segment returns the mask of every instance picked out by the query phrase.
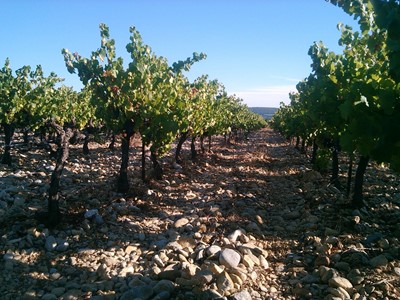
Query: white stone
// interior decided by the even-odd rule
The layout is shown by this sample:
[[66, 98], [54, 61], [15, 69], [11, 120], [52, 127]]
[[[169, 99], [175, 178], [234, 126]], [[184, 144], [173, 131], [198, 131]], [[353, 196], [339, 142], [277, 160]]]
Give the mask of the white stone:
[[264, 269], [268, 269], [269, 268], [269, 264], [265, 257], [262, 255], [261, 255], [258, 257], [260, 262], [260, 266], [264, 268]]
[[241, 292], [236, 293], [231, 296], [231, 299], [234, 300], [252, 300], [252, 298], [249, 292], [245, 291], [241, 291]]
[[232, 249], [225, 249], [220, 253], [219, 260], [220, 264], [225, 265], [223, 266], [234, 268], [238, 266], [240, 262], [241, 258], [240, 254], [236, 251]]
[[178, 219], [176, 222], [175, 220], [174, 226], [175, 228], [179, 228], [184, 226], [188, 224], [189, 222], [190, 221], [186, 218], [182, 218]]
[[238, 229], [236, 230], [232, 233], [229, 236], [228, 234], [228, 239], [232, 242], [236, 242], [237, 238], [243, 234], [247, 233], [242, 229]]
[[211, 256], [216, 254], [220, 252], [221, 251], [221, 247], [217, 245], [213, 245], [209, 247], [206, 252], [208, 256]]

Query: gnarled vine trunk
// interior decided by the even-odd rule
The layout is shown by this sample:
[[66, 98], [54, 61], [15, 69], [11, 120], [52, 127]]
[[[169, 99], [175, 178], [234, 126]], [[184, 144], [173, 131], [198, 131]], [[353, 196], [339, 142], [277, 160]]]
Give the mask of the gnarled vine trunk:
[[3, 164], [5, 164], [10, 166], [12, 164], [11, 149], [11, 144], [12, 138], [14, 134], [14, 130], [15, 128], [13, 124], [11, 124], [3, 123], [2, 125], [4, 129], [5, 141], [4, 151], [1, 162]]
[[295, 147], [298, 151], [300, 148], [300, 137], [298, 136], [296, 136]]
[[92, 119], [90, 120], [85, 129], [85, 135], [83, 147], [83, 153], [86, 155], [88, 155], [90, 152], [88, 145], [90, 140], [90, 137], [93, 133], [94, 135], [95, 130]]
[[121, 165], [118, 179], [117, 184], [117, 191], [123, 193], [125, 193], [129, 191], [128, 171], [129, 157], [130, 144], [130, 140], [134, 133], [134, 125], [132, 121], [127, 121], [125, 124], [125, 128], [121, 143]]
[[336, 188], [340, 188], [339, 173], [339, 152], [338, 147], [336, 142], [335, 144], [332, 148], [332, 173], [330, 181]]
[[181, 151], [183, 144], [186, 140], [188, 138], [189, 132], [184, 132], [182, 133], [181, 133], [176, 149], [175, 156], [175, 160], [178, 164], [182, 163], [181, 155]]
[[306, 154], [306, 139], [304, 138], [302, 138], [301, 147], [300, 151], [302, 154]]
[[194, 160], [197, 158], [197, 152], [195, 146], [195, 142], [196, 138], [194, 135], [191, 140], [191, 159]]
[[160, 180], [161, 180], [163, 175], [163, 171], [162, 168], [157, 159], [157, 154], [156, 156], [155, 152], [151, 151], [151, 155], [150, 155], [152, 163], [153, 163], [154, 177], [155, 179]]
[[88, 155], [90, 152], [88, 145], [90, 140], [89, 135], [86, 135], [84, 140], [83, 149], [82, 147], [83, 153], [83, 154]]
[[65, 164], [69, 156], [69, 150], [70, 140], [73, 134], [73, 129], [69, 127], [64, 127], [64, 128], [53, 120], [49, 125], [56, 131], [60, 138], [57, 153], [56, 164], [55, 168], [52, 173], [51, 177], [50, 186], [48, 192], [48, 211], [39, 213], [36, 216], [37, 220], [42, 223], [49, 227], [53, 227], [60, 223], [61, 219], [61, 214], [59, 206], [59, 200], [60, 184], [62, 173], [64, 169]]
[[202, 153], [205, 153], [204, 141], [204, 137], [206, 136], [202, 135], [200, 137], [200, 148]]
[[315, 164], [317, 156], [318, 150], [318, 145], [315, 139], [313, 139], [313, 145], [312, 154], [311, 161], [309, 161], [313, 164]]
[[349, 197], [350, 195], [351, 187], [351, 183], [353, 170], [353, 166], [354, 154], [350, 154], [349, 167], [348, 166], [347, 178], [346, 195], [346, 197]]
[[145, 143], [143, 139], [142, 138], [141, 153], [141, 177], [143, 182], [145, 181], [146, 177], [146, 164], [145, 160], [146, 158], [145, 147]]
[[369, 160], [369, 156], [361, 156], [359, 160], [358, 165], [356, 172], [354, 184], [354, 191], [352, 201], [352, 206], [358, 208], [362, 207], [364, 206], [363, 199], [363, 190], [364, 176]]
[[29, 128], [24, 128], [23, 131], [23, 140], [24, 146], [28, 146], [29, 142]]
[[112, 134], [111, 139], [111, 141], [108, 147], [111, 151], [114, 151], [115, 149], [115, 145], [116, 139], [115, 134]]

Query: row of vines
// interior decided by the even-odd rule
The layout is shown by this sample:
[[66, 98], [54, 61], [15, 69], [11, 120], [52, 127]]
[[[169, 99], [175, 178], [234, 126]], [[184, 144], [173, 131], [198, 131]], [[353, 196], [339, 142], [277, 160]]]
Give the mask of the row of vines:
[[0, 123], [4, 133], [4, 149], [2, 157], [2, 164], [12, 165], [11, 148], [14, 134], [17, 129], [26, 134], [49, 130], [54, 133], [57, 146], [56, 165], [51, 177], [48, 199], [48, 210], [36, 216], [46, 225], [56, 225], [60, 220], [59, 197], [61, 175], [69, 154], [69, 146], [78, 132], [87, 132], [83, 151], [88, 152], [87, 144], [89, 133], [101, 130], [121, 139], [121, 163], [116, 187], [119, 192], [126, 192], [130, 189], [128, 175], [130, 140], [134, 134], [140, 134], [144, 159], [144, 148], [149, 149], [155, 175], [158, 179], [162, 177], [162, 168], [157, 160], [170, 150], [173, 143], [177, 141], [175, 160], [178, 164], [181, 160], [180, 150], [186, 139], [190, 138], [192, 142], [192, 155], [196, 154], [194, 143], [197, 137], [203, 142], [204, 137], [227, 134], [240, 131], [245, 133], [266, 126], [265, 120], [259, 115], [252, 113], [239, 97], [228, 95], [223, 85], [217, 80], [211, 80], [205, 75], [199, 77], [192, 82], [184, 75], [193, 64], [206, 58], [205, 54], [193, 53], [193, 56], [169, 65], [165, 58], [155, 55], [149, 46], [143, 43], [141, 35], [134, 27], [130, 28], [131, 37], [126, 49], [132, 59], [127, 65], [116, 53], [115, 41], [110, 36], [108, 26], [100, 23], [101, 46], [87, 58], [63, 48], [62, 52], [68, 71], [78, 75], [84, 87], [80, 92], [61, 84], [63, 80], [53, 73], [46, 77], [40, 66], [33, 70], [27, 65], [13, 72], [8, 59], [0, 72]]
[[343, 53], [337, 54], [327, 49], [322, 42], [314, 43], [310, 48], [308, 53], [312, 61], [312, 73], [296, 85], [297, 92], [291, 93], [289, 106], [283, 103], [270, 124], [286, 136], [297, 138], [297, 145], [302, 141], [303, 148], [308, 145], [313, 145], [312, 159], [313, 163], [320, 153], [330, 153], [332, 164], [332, 183], [339, 188], [339, 152], [347, 155], [350, 161], [348, 175], [347, 191], [350, 195], [353, 159], [358, 158], [358, 163], [354, 183], [352, 198], [352, 205], [356, 207], [364, 207], [363, 194], [363, 180], [368, 164], [372, 160], [379, 163], [384, 163], [394, 170], [400, 170], [400, 2], [396, 0], [385, 1], [379, 0], [330, 0], [331, 3], [340, 7], [355, 18], [360, 26], [360, 31], [354, 31], [351, 27], [341, 24], [337, 25], [342, 34], [338, 44], [343, 46]]

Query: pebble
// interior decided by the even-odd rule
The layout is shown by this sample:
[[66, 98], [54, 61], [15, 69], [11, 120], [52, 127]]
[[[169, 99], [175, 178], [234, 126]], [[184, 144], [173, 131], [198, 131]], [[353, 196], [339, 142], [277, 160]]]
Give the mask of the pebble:
[[210, 245], [212, 246], [208, 247], [206, 252], [208, 256], [211, 256], [219, 254], [221, 251], [222, 250], [220, 246], [216, 245]]
[[124, 249], [126, 250], [124, 250], [127, 255], [128, 253], [128, 255], [137, 250], [138, 247], [133, 245], [129, 245]]
[[158, 294], [150, 300], [167, 300], [171, 299], [171, 294], [167, 291], [162, 291], [162, 292]]
[[157, 282], [155, 286], [153, 287], [153, 291], [155, 294], [159, 294], [164, 291], [170, 293], [168, 294], [172, 294], [175, 288], [175, 286], [173, 282], [169, 280], [162, 280], [158, 282]]
[[215, 274], [219, 274], [223, 272], [224, 270], [224, 266], [216, 265], [218, 264], [211, 263], [209, 267], [208, 268], [211, 272]]
[[175, 170], [181, 171], [183, 169], [182, 166], [175, 162], [174, 163], [173, 161], [172, 166]]
[[64, 288], [66, 287], [55, 287], [57, 288], [53, 288], [51, 291], [51, 293], [58, 297], [59, 297], [64, 294], [66, 289]]
[[242, 291], [237, 293], [236, 293], [231, 296], [231, 299], [234, 300], [252, 300], [252, 298], [249, 292], [247, 291]]
[[97, 209], [89, 209], [91, 210], [87, 210], [84, 214], [84, 218], [89, 219], [93, 217], [99, 213]]
[[227, 272], [223, 271], [225, 272], [223, 272], [217, 276], [217, 282], [216, 282], [218, 290], [224, 295], [229, 295], [231, 291], [235, 288], [234, 282], [233, 281]]
[[260, 266], [266, 270], [267, 269], [269, 269], [269, 264], [266, 258], [262, 255], [259, 256]]
[[58, 272], [53, 272], [55, 273], [51, 273], [49, 277], [51, 280], [58, 280], [61, 276], [62, 275]]
[[328, 282], [330, 287], [338, 288], [340, 287], [346, 290], [350, 290], [354, 287], [353, 286], [349, 280], [343, 277], [339, 277], [340, 276], [336, 277], [330, 278]]
[[211, 270], [205, 269], [207, 270], [202, 270], [196, 273], [194, 277], [195, 280], [200, 283], [204, 285], [206, 284], [210, 284], [214, 279], [215, 275], [221, 274], [223, 271], [216, 273], [218, 272], [214, 272]]
[[361, 273], [359, 269], [352, 269], [347, 275], [347, 277], [353, 285], [357, 285], [361, 284], [364, 280], [364, 278]]
[[61, 252], [66, 251], [68, 249], [69, 245], [69, 243], [63, 240], [58, 240], [57, 242], [57, 246], [55, 248], [56, 251]]
[[[82, 195], [80, 189], [87, 193], [88, 202], [82, 207], [97, 207], [81, 214], [86, 220], [74, 222], [56, 229], [50, 229], [32, 224], [27, 218], [42, 202], [47, 174], [39, 175], [40, 168], [31, 174], [20, 169], [15, 177], [12, 170], [4, 171], [0, 168], [0, 206], [0, 218], [9, 218], [16, 214], [15, 222], [6, 225], [0, 236], [3, 267], [0, 274], [3, 283], [0, 287], [0, 294], [11, 293], [9, 299], [80, 299], [89, 298], [93, 300], [130, 299], [169, 300], [222, 299], [245, 300], [280, 299], [395, 299], [392, 283], [373, 284], [387, 276], [400, 277], [400, 266], [397, 261], [399, 253], [399, 241], [390, 234], [383, 219], [372, 219], [374, 211], [365, 209], [354, 212], [345, 209], [339, 213], [352, 227], [348, 231], [343, 226], [338, 231], [335, 201], [340, 195], [335, 190], [313, 182], [302, 182], [302, 173], [307, 172], [308, 164], [294, 164], [291, 168], [273, 176], [269, 173], [275, 162], [258, 156], [260, 166], [257, 175], [264, 182], [237, 180], [244, 174], [251, 176], [251, 170], [241, 173], [242, 164], [232, 167], [232, 171], [222, 170], [229, 176], [216, 186], [210, 178], [213, 174], [201, 172], [206, 184], [197, 179], [190, 182], [194, 188], [181, 194], [174, 188], [188, 179], [186, 172], [175, 172], [175, 180], [158, 182], [165, 189], [160, 193], [159, 187], [145, 188], [140, 179], [131, 178], [139, 193], [124, 197], [110, 190], [101, 195], [96, 190], [96, 182], [92, 189], [87, 189], [87, 180], [91, 178], [85, 170], [89, 162], [76, 156], [72, 160], [77, 172], [67, 172], [62, 181], [62, 199], [77, 201]], [[178, 206], [157, 211], [147, 209], [165, 197], [166, 202], [171, 197], [193, 200]], [[109, 169], [102, 165], [96, 165], [96, 170], [107, 176]], [[236, 215], [244, 220], [231, 222], [223, 217]], [[353, 227], [367, 238], [352, 233]], [[367, 247], [379, 248], [380, 252], [370, 251]], [[47, 282], [45, 289], [38, 288], [43, 281]], [[297, 151], [284, 153], [296, 157]], [[198, 164], [192, 168], [208, 168]], [[265, 153], [276, 151], [273, 146]], [[284, 194], [285, 202], [280, 201]]]
[[57, 298], [57, 296], [51, 293], [48, 293], [44, 295], [40, 298], [43, 300], [56, 300]]
[[143, 232], [136, 234], [136, 238], [140, 241], [142, 241], [142, 242], [146, 240], [146, 236], [145, 233], [141, 233]]
[[55, 250], [57, 246], [57, 242], [55, 237], [50, 235], [50, 236], [47, 237], [45, 242], [45, 246], [46, 250], [50, 252]]
[[320, 279], [316, 274], [308, 274], [300, 280], [302, 281], [302, 282], [306, 284], [310, 284], [319, 283]]
[[3, 260], [13, 260], [14, 258], [14, 254], [12, 253], [5, 253], [3, 256]]
[[384, 266], [388, 264], [388, 260], [385, 255], [381, 254], [381, 255], [375, 257], [370, 260], [370, 265], [374, 268], [380, 267]]
[[138, 286], [131, 289], [127, 291], [121, 296], [120, 300], [124, 300], [139, 299], [146, 300], [151, 299], [151, 298], [154, 294], [154, 292], [152, 288], [146, 285], [147, 286]]
[[318, 270], [318, 272], [322, 282], [324, 283], [328, 283], [328, 281], [334, 277], [338, 277], [338, 273], [335, 269], [324, 266], [320, 266]]
[[234, 268], [238, 266], [241, 260], [241, 258], [240, 254], [236, 251], [232, 249], [226, 249], [222, 250], [219, 256], [219, 263], [227, 267]]
[[153, 258], [154, 262], [156, 263], [158, 267], [163, 268], [165, 265], [161, 258], [157, 255], [156, 254]]
[[340, 271], [347, 272], [351, 271], [349, 270], [351, 269], [349, 264], [345, 262], [338, 262], [335, 264], [335, 268], [339, 270]]
[[315, 259], [314, 263], [315, 267], [324, 266], [328, 266], [330, 265], [330, 261], [329, 257], [328, 257], [324, 255], [320, 256], [319, 256]]
[[188, 224], [189, 222], [189, 220], [188, 219], [184, 217], [185, 218], [181, 218], [176, 221], [175, 220], [174, 226], [175, 228], [179, 228], [184, 226]]
[[327, 291], [329, 293], [334, 297], [338, 297], [338, 298], [343, 300], [350, 299], [351, 299], [350, 294], [344, 289], [340, 287], [336, 288], [328, 288]]
[[390, 246], [390, 244], [388, 240], [386, 239], [382, 239], [378, 241], [379, 248], [380, 246], [382, 249], [387, 250]]
[[228, 235], [228, 239], [232, 242], [236, 242], [236, 241], [238, 238], [246, 233], [245, 230], [241, 229], [238, 229], [236, 230], [232, 233]]

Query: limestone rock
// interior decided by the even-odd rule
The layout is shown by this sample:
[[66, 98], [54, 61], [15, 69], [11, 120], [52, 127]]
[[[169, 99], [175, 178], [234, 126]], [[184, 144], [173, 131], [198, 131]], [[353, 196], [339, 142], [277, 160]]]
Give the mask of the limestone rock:
[[228, 273], [224, 271], [224, 272], [217, 276], [217, 284], [218, 290], [222, 292], [225, 295], [229, 295], [232, 289], [233, 291], [234, 287], [234, 283]]
[[176, 221], [175, 220], [174, 226], [175, 228], [179, 228], [184, 226], [188, 224], [189, 222], [190, 221], [186, 218], [185, 217], [181, 218]]
[[252, 298], [249, 292], [247, 291], [240, 291], [242, 292], [238, 292], [232, 295], [231, 294], [231, 299], [234, 300], [252, 300]]
[[236, 251], [228, 248], [229, 249], [226, 249], [222, 250], [219, 256], [219, 263], [227, 267], [233, 268], [237, 267], [240, 262], [241, 258], [240, 254]]
[[328, 282], [329, 286], [334, 288], [338, 288], [340, 287], [346, 290], [351, 290], [353, 287], [352, 283], [347, 279], [343, 277], [332, 277]]

